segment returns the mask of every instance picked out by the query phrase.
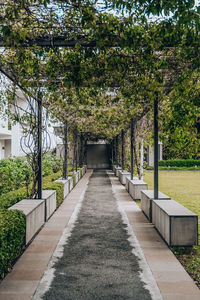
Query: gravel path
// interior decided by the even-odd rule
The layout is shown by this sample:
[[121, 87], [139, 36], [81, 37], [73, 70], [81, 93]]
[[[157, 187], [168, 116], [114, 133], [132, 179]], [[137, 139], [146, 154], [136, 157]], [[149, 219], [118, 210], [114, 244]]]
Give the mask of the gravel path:
[[95, 170], [91, 176], [77, 220], [71, 234], [64, 248], [63, 256], [57, 260], [54, 266], [55, 270], [53, 280], [49, 289], [43, 296], [42, 299], [47, 300], [58, 300], [63, 299], [71, 300], [118, 299], [151, 300], [150, 292], [145, 288], [145, 284], [141, 281], [138, 259], [132, 252], [132, 248], [128, 240], [129, 237], [126, 230], [126, 226], [123, 222], [117, 207], [117, 202], [112, 192], [112, 188], [109, 177], [104, 170]]

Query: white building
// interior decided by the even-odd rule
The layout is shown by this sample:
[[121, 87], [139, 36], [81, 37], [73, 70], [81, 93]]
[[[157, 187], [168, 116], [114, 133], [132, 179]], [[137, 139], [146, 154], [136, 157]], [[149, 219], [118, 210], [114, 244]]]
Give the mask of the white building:
[[[5, 113], [8, 106], [5, 103], [0, 114], [0, 160], [6, 158], [13, 156], [23, 156], [26, 154], [22, 151], [21, 144], [21, 139], [24, 135], [24, 128], [28, 129], [28, 125], [24, 124], [20, 124], [19, 122], [10, 122], [8, 118]], [[15, 101], [16, 107], [11, 107], [10, 109], [13, 113], [18, 114], [21, 116], [26, 112], [31, 110], [26, 99], [21, 91], [17, 91], [17, 96]], [[48, 137], [50, 137], [50, 149], [54, 149], [56, 147], [57, 141], [51, 122], [48, 121], [46, 128], [48, 133]], [[1, 85], [1, 90], [6, 87]], [[27, 152], [30, 152], [30, 150], [26, 149]], [[45, 114], [45, 110], [43, 107], [43, 111]], [[9, 84], [8, 79], [6, 84]]]

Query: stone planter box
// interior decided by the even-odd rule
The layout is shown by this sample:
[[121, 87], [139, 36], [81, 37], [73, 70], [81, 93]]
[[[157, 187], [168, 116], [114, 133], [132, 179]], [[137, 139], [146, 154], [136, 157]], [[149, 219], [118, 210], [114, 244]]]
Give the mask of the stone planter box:
[[45, 221], [47, 221], [56, 209], [56, 191], [54, 190], [43, 190], [42, 193], [42, 199], [46, 200], [45, 201]]
[[[126, 181], [125, 186], [126, 184], [126, 189], [129, 193], [129, 181], [131, 181], [130, 177], [131, 179], [131, 173], [130, 176], [126, 176]], [[134, 176], [133, 179], [134, 180], [138, 180], [138, 178]]]
[[64, 185], [63, 198], [64, 200], [69, 193], [70, 191], [70, 186], [69, 177], [68, 179], [64, 179], [60, 178], [56, 180], [56, 182], [60, 182]]
[[121, 170], [121, 167], [117, 166], [115, 168], [115, 176], [119, 177], [119, 170]]
[[119, 180], [121, 183], [121, 184], [125, 185], [126, 183], [126, 178], [128, 177], [129, 179], [131, 175], [130, 172], [126, 171], [119, 170], [118, 172], [119, 176]]
[[143, 180], [135, 179], [137, 180], [133, 179], [135, 180], [126, 179], [129, 181], [128, 186], [130, 196], [135, 200], [140, 200], [141, 198], [141, 191], [144, 190], [148, 190], [148, 187], [147, 182], [146, 184]]
[[114, 165], [113, 164], [112, 169], [115, 174], [116, 165]]
[[155, 226], [163, 238], [169, 246], [190, 246], [198, 244], [198, 216], [194, 213], [177, 202], [173, 200], [152, 200], [152, 220]]
[[78, 182], [81, 178], [81, 174], [80, 170], [77, 170], [78, 176]]
[[[76, 172], [75, 170], [73, 173], [75, 176], [75, 186], [77, 184], [79, 180], [79, 176], [78, 171]], [[73, 178], [73, 177], [72, 176], [72, 178]]]
[[86, 167], [84, 165], [82, 168], [82, 176], [84, 176], [86, 172]]
[[[144, 213], [150, 221], [151, 223], [152, 221], [152, 200], [155, 199], [154, 196], [154, 190], [144, 190], [142, 191], [141, 192], [141, 208]], [[169, 200], [172, 199], [163, 193], [159, 191], [158, 196], [158, 200]]]
[[69, 191], [70, 193], [73, 188], [73, 177], [69, 176], [68, 178], [69, 184]]
[[33, 199], [24, 199], [9, 208], [9, 210], [22, 210], [26, 217], [26, 239], [25, 241], [26, 245], [28, 244], [35, 235], [38, 232], [45, 222], [45, 200]]

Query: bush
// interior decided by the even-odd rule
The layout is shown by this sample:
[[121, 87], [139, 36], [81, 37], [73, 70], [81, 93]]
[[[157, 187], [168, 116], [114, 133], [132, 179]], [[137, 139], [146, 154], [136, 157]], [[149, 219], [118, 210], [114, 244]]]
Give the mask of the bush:
[[68, 176], [71, 176], [73, 179], [73, 187], [75, 187], [76, 183], [76, 174], [71, 172], [70, 173], [69, 171]]
[[21, 254], [23, 248], [25, 236], [26, 227], [24, 214], [21, 211], [13, 210], [0, 209], [0, 278], [4, 277], [6, 272], [8, 272], [16, 258]]
[[43, 157], [43, 176], [47, 176], [53, 173], [55, 173], [62, 169], [62, 160], [58, 158], [50, 153], [46, 153]]
[[31, 168], [25, 158], [13, 158], [11, 159], [5, 159], [0, 161], [0, 195], [4, 194], [10, 191], [18, 189], [25, 186], [30, 183], [32, 174], [32, 172]]
[[83, 172], [82, 168], [78, 168], [79, 171], [80, 169], [80, 177], [82, 177]]
[[[22, 187], [27, 187], [30, 185], [32, 176], [32, 170], [29, 164], [26, 159], [27, 158], [21, 157], [20, 158], [16, 158], [6, 159], [0, 161], [0, 195], [8, 193], [8, 192], [16, 190]], [[43, 156], [43, 175], [44, 177], [53, 174], [51, 173], [56, 173], [60, 170], [62, 169], [62, 160], [57, 158], [53, 155], [49, 153], [48, 153]]]
[[0, 196], [0, 209], [3, 208], [8, 208], [10, 207], [21, 200], [26, 198], [27, 193], [25, 188], [20, 188], [22, 189], [17, 189], [19, 190], [9, 192]]
[[200, 167], [200, 160], [186, 159], [176, 159], [174, 160], [165, 160], [159, 161], [159, 166], [163, 166], [168, 167], [168, 166], [173, 167], [196, 167], [194, 166]]
[[64, 187], [63, 183], [57, 182], [55, 182], [55, 180], [61, 177], [61, 171], [60, 171], [55, 174], [53, 174], [44, 178], [43, 187], [43, 189], [48, 190], [56, 190], [56, 195], [57, 209], [63, 201], [63, 197]]

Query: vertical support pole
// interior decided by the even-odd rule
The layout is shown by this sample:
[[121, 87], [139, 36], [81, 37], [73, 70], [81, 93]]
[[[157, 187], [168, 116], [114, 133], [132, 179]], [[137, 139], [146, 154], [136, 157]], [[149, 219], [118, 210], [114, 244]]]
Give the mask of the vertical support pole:
[[133, 180], [134, 170], [134, 165], [133, 152], [133, 148], [134, 132], [134, 122], [132, 118], [131, 120], [130, 132], [130, 136], [131, 144], [130, 142], [131, 146], [131, 150], [130, 148], [131, 152], [131, 180]]
[[81, 132], [80, 139], [80, 167], [83, 167], [84, 153], [84, 138], [82, 133]]
[[111, 151], [113, 152], [111, 152], [112, 166], [114, 163], [114, 140], [112, 140], [111, 148], [112, 146]]
[[116, 165], [116, 137], [114, 137], [113, 142], [113, 159]]
[[76, 140], [75, 144], [76, 142], [75, 147], [75, 157], [76, 171], [77, 173], [78, 165], [78, 138], [77, 127], [76, 130]]
[[158, 93], [154, 101], [154, 198], [157, 199], [158, 199]]
[[125, 137], [124, 130], [122, 130], [121, 133], [121, 153], [122, 151], [121, 155], [121, 159], [122, 163], [121, 162], [122, 172], [124, 169], [124, 155], [125, 157], [124, 153], [125, 155], [124, 150]]
[[116, 138], [116, 156], [117, 168], [119, 165], [119, 152], [118, 149], [119, 151], [118, 146], [119, 146], [118, 139], [118, 135]]
[[63, 170], [63, 178], [66, 179], [68, 178], [68, 125], [66, 120], [64, 123], [64, 155]]
[[42, 100], [41, 95], [39, 95], [38, 100], [38, 106], [37, 104], [38, 112], [38, 122], [37, 134], [38, 158], [38, 174], [37, 179], [38, 183], [37, 190], [37, 199], [42, 199]]
[[141, 139], [141, 144], [140, 159], [140, 179], [143, 180], [143, 164], [144, 150], [144, 140], [142, 136]]

